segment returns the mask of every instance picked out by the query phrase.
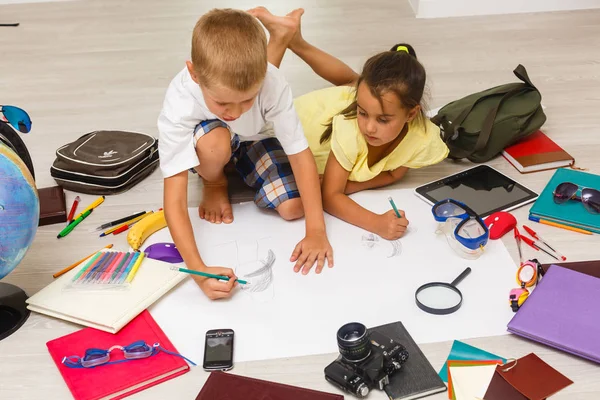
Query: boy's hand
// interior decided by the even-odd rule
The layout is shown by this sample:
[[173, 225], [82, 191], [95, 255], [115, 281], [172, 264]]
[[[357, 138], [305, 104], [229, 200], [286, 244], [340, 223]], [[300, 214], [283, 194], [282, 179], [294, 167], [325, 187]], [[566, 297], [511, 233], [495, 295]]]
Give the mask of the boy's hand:
[[409, 223], [405, 216], [405, 211], [399, 210], [403, 218], [398, 218], [394, 210], [390, 210], [387, 212], [377, 216], [376, 226], [377, 226], [375, 233], [385, 239], [390, 240], [398, 239], [403, 236]]
[[294, 269], [295, 272], [302, 270], [302, 274], [306, 275], [317, 261], [316, 273], [320, 274], [325, 264], [326, 258], [329, 269], [334, 266], [333, 255], [333, 251], [324, 231], [323, 233], [308, 233], [303, 240], [298, 243], [294, 250], [290, 259], [291, 262], [296, 262]]
[[201, 272], [206, 272], [211, 274], [228, 276], [230, 281], [224, 281], [212, 278], [208, 278], [196, 275], [192, 275], [192, 277], [201, 289], [209, 299], [214, 300], [226, 298], [230, 297], [234, 293], [233, 289], [237, 284], [237, 278], [232, 269], [221, 267], [204, 267]]

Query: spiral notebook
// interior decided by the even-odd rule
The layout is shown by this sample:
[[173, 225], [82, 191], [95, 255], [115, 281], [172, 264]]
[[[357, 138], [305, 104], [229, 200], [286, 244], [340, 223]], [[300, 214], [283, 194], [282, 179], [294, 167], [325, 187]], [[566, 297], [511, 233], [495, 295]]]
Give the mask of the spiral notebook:
[[188, 275], [170, 269], [171, 264], [147, 258], [142, 262], [136, 275], [129, 288], [116, 290], [68, 290], [68, 286], [75, 275], [86, 265], [87, 261], [57, 279], [27, 300], [29, 310], [111, 333], [116, 333], [130, 321], [183, 280]]

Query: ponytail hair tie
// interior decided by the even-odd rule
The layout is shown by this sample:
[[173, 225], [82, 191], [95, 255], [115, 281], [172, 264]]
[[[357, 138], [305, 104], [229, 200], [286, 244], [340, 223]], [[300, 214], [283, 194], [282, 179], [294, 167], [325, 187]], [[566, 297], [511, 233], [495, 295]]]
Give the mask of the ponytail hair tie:
[[409, 54], [410, 54], [410, 53], [407, 47], [402, 45], [400, 45], [396, 47], [395, 51], [399, 52], [403, 51]]

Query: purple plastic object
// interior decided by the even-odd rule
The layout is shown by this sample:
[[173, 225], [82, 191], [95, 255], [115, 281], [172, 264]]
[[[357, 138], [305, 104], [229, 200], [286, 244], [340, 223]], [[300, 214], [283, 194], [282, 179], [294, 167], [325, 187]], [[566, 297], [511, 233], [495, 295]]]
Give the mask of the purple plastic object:
[[157, 260], [162, 261], [169, 263], [182, 263], [183, 259], [181, 256], [174, 243], [156, 243], [147, 247], [144, 251], [146, 253], [146, 257]]

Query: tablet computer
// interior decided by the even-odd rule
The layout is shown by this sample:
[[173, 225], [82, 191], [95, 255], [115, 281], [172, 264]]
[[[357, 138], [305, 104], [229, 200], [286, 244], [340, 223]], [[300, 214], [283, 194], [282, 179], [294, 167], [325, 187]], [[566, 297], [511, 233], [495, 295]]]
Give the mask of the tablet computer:
[[483, 218], [497, 211], [508, 211], [534, 201], [538, 197], [536, 193], [488, 165], [483, 164], [474, 167], [419, 187], [415, 189], [415, 194], [431, 204], [449, 198], [461, 201], [471, 208]]

